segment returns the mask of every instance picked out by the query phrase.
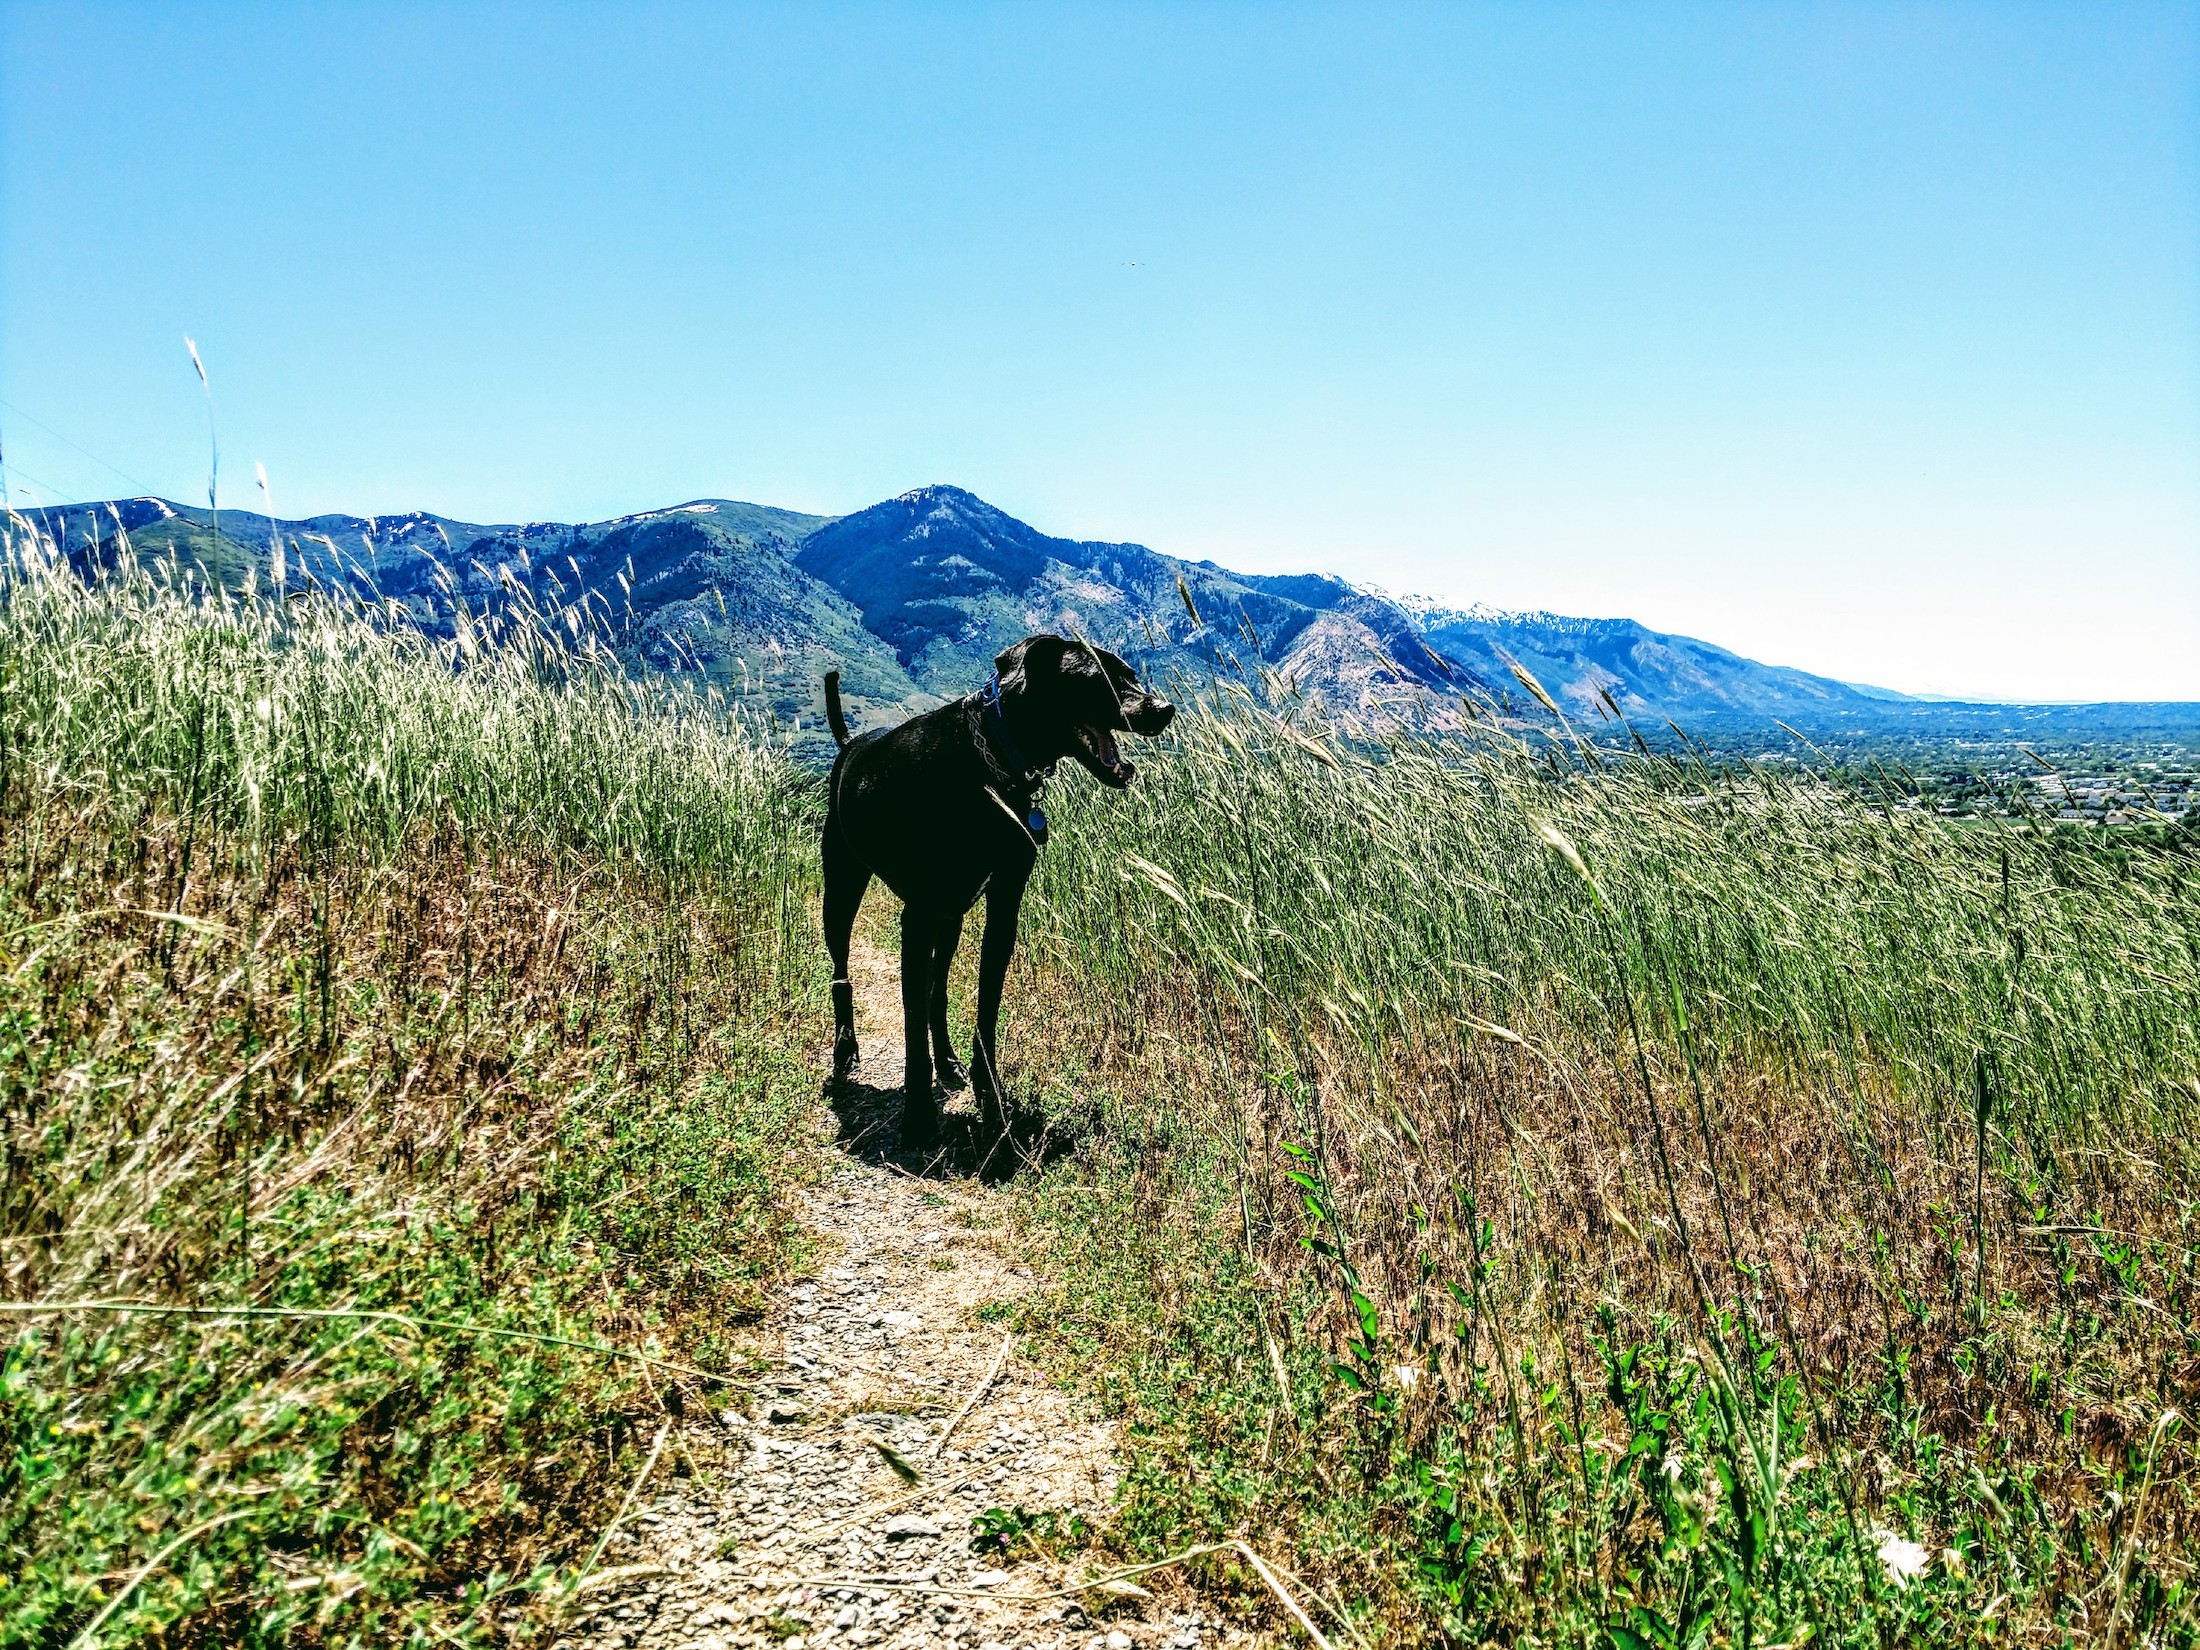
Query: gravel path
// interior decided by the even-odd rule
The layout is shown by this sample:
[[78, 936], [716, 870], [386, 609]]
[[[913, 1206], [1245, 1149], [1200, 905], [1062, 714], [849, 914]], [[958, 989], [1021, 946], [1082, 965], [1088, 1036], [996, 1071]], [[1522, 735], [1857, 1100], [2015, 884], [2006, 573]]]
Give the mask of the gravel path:
[[[664, 1459], [698, 1464], [684, 1479], [661, 1468], [643, 1509], [615, 1533], [560, 1642], [568, 1650], [896, 1647], [1058, 1646], [1089, 1650], [1252, 1644], [1250, 1635], [1214, 1624], [1168, 1574], [1144, 1579], [1158, 1597], [1120, 1596], [1097, 1619], [1075, 1598], [1016, 1603], [1003, 1595], [1042, 1593], [1091, 1574], [1090, 1560], [1052, 1561], [1026, 1540], [984, 1555], [972, 1551], [972, 1520], [992, 1507], [1104, 1521], [1117, 1487], [1114, 1434], [1018, 1357], [1004, 1321], [1033, 1282], [1029, 1269], [997, 1245], [994, 1195], [971, 1179], [919, 1178], [915, 1161], [849, 1155], [868, 1138], [888, 1138], [899, 1092], [861, 1085], [839, 1108], [845, 1145], [835, 1171], [806, 1197], [805, 1220], [820, 1237], [819, 1275], [784, 1290], [776, 1357], [746, 1406], [688, 1418], [667, 1441]], [[894, 958], [860, 942], [853, 963], [861, 1037], [872, 1076], [899, 1059], [899, 1010]], [[909, 1483], [889, 1455], [918, 1475]]]

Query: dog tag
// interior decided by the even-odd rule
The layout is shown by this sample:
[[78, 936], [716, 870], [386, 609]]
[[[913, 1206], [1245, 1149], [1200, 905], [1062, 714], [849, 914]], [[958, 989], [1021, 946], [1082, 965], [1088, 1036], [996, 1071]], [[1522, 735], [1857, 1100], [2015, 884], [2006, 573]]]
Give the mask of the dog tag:
[[1045, 846], [1048, 840], [1048, 823], [1044, 811], [1034, 807], [1026, 817], [1026, 826], [1035, 844], [1041, 847]]

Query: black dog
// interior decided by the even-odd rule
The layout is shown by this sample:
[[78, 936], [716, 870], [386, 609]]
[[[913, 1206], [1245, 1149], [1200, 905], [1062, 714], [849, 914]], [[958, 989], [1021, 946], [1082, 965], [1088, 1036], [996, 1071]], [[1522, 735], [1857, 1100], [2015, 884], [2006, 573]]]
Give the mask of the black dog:
[[947, 1022], [947, 981], [965, 917], [982, 892], [988, 900], [980, 959], [974, 1054], [978, 1092], [989, 1123], [1002, 1119], [995, 1039], [1000, 999], [1015, 940], [1021, 898], [1047, 831], [1038, 796], [1059, 759], [1072, 755], [1103, 784], [1120, 790], [1136, 772], [1116, 748], [1115, 731], [1155, 736], [1168, 727], [1176, 709], [1145, 689], [1122, 658], [1079, 640], [1036, 634], [1001, 653], [987, 688], [889, 729], [850, 739], [839, 697], [837, 671], [824, 677], [827, 718], [841, 750], [831, 771], [829, 809], [823, 835], [823, 924], [834, 973], [834, 1077], [844, 1081], [858, 1055], [848, 963], [853, 919], [874, 874], [902, 898], [901, 974], [906, 1060], [901, 1134], [904, 1147], [926, 1146], [938, 1137], [939, 1109], [932, 1089], [935, 1070], [946, 1089], [960, 1089], [971, 1079], [953, 1052]]

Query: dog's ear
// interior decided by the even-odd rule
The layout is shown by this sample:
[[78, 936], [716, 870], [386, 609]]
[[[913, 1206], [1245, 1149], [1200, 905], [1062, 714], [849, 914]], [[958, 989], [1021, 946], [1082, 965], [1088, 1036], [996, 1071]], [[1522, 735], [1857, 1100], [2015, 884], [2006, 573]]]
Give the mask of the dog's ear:
[[1063, 638], [1049, 634], [1028, 636], [996, 656], [995, 665], [1004, 693], [1023, 690], [1033, 677], [1059, 673], [1061, 664], [1071, 644]]

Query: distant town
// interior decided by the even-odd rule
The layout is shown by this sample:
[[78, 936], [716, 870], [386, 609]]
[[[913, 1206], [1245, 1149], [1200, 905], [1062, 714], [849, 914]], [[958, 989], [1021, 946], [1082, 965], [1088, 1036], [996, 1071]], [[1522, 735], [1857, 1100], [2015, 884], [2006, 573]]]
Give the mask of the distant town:
[[1779, 767], [1810, 767], [1880, 796], [1895, 810], [1954, 818], [2029, 819], [2058, 826], [2200, 832], [2200, 740], [2184, 732], [2085, 736], [2065, 726], [2045, 738], [1959, 738], [1893, 730], [1839, 734], [1795, 730], [1779, 745], [1732, 727], [1689, 736], [1689, 743], [1711, 760], [1739, 760]]
[[2079, 769], [2046, 768], [2038, 758], [1974, 769], [1949, 766], [1934, 772], [1900, 774], [1908, 793], [1895, 805], [1948, 817], [2026, 817], [2080, 826], [2200, 826], [2200, 766], [2189, 751], [2179, 751], [2156, 758], [2109, 764], [2096, 762]]

